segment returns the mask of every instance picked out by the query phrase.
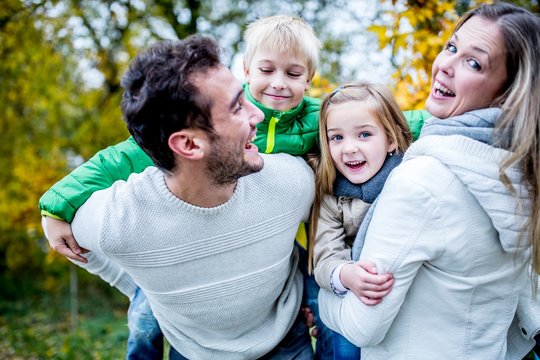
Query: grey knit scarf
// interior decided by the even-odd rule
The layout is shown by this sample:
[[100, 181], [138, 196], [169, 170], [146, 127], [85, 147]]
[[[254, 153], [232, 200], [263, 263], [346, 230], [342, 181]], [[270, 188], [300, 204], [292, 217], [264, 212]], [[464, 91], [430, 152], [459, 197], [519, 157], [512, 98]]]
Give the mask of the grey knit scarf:
[[387, 156], [382, 167], [371, 179], [362, 184], [353, 184], [340, 173], [337, 174], [334, 184], [334, 196], [338, 197], [341, 196], [356, 198], [360, 199], [367, 203], [373, 203], [381, 191], [388, 176], [395, 167], [401, 163], [403, 157], [403, 153], [397, 153]]

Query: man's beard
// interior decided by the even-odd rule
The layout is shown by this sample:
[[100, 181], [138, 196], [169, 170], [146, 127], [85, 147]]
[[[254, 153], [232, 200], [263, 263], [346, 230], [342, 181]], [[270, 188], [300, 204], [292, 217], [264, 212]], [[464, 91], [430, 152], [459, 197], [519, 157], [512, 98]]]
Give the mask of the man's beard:
[[213, 140], [213, 144], [208, 156], [206, 171], [209, 176], [216, 185], [220, 186], [234, 184], [241, 177], [260, 171], [263, 167], [263, 163], [250, 163], [245, 160], [243, 148], [239, 150], [227, 145], [219, 137]]

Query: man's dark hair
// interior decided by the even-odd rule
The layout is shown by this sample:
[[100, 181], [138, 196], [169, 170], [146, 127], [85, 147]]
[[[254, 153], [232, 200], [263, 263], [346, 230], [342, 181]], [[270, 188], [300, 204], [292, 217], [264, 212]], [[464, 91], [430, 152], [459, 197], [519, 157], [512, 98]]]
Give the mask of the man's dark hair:
[[174, 155], [168, 145], [170, 134], [186, 128], [200, 128], [213, 135], [213, 128], [210, 117], [211, 99], [201, 94], [193, 83], [194, 75], [203, 74], [220, 66], [220, 47], [213, 38], [196, 35], [192, 35], [180, 41], [164, 41], [156, 44], [136, 57], [131, 63], [120, 84], [125, 90], [122, 102], [122, 112], [129, 131], [136, 141], [160, 169], [171, 172], [175, 166]]

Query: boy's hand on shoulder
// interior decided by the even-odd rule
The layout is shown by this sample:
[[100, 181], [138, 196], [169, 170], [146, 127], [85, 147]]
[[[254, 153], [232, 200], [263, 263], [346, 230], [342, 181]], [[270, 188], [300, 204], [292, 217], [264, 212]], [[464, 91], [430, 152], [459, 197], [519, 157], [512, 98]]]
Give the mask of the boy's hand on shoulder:
[[87, 259], [80, 255], [90, 251], [79, 246], [74, 237], [69, 223], [65, 221], [46, 216], [44, 219], [43, 227], [47, 238], [51, 247], [60, 254], [70, 259], [85, 263], [87, 263]]
[[391, 291], [394, 281], [392, 274], [377, 274], [377, 270], [375, 266], [372, 262], [362, 260], [357, 262], [344, 265], [341, 270], [340, 275], [340, 279], [343, 285], [357, 296], [357, 298], [367, 305], [375, 305], [380, 303], [383, 297], [387, 295]]

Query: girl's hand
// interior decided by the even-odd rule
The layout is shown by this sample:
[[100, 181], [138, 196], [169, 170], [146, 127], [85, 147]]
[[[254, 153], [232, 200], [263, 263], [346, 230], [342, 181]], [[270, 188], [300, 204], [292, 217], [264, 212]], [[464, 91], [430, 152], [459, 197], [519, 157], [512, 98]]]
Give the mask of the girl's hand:
[[393, 285], [394, 281], [393, 275], [389, 273], [379, 275], [375, 266], [372, 262], [363, 260], [357, 262], [344, 265], [341, 270], [340, 275], [340, 280], [345, 287], [351, 291], [366, 305], [375, 305], [380, 303], [383, 297], [389, 293]]

